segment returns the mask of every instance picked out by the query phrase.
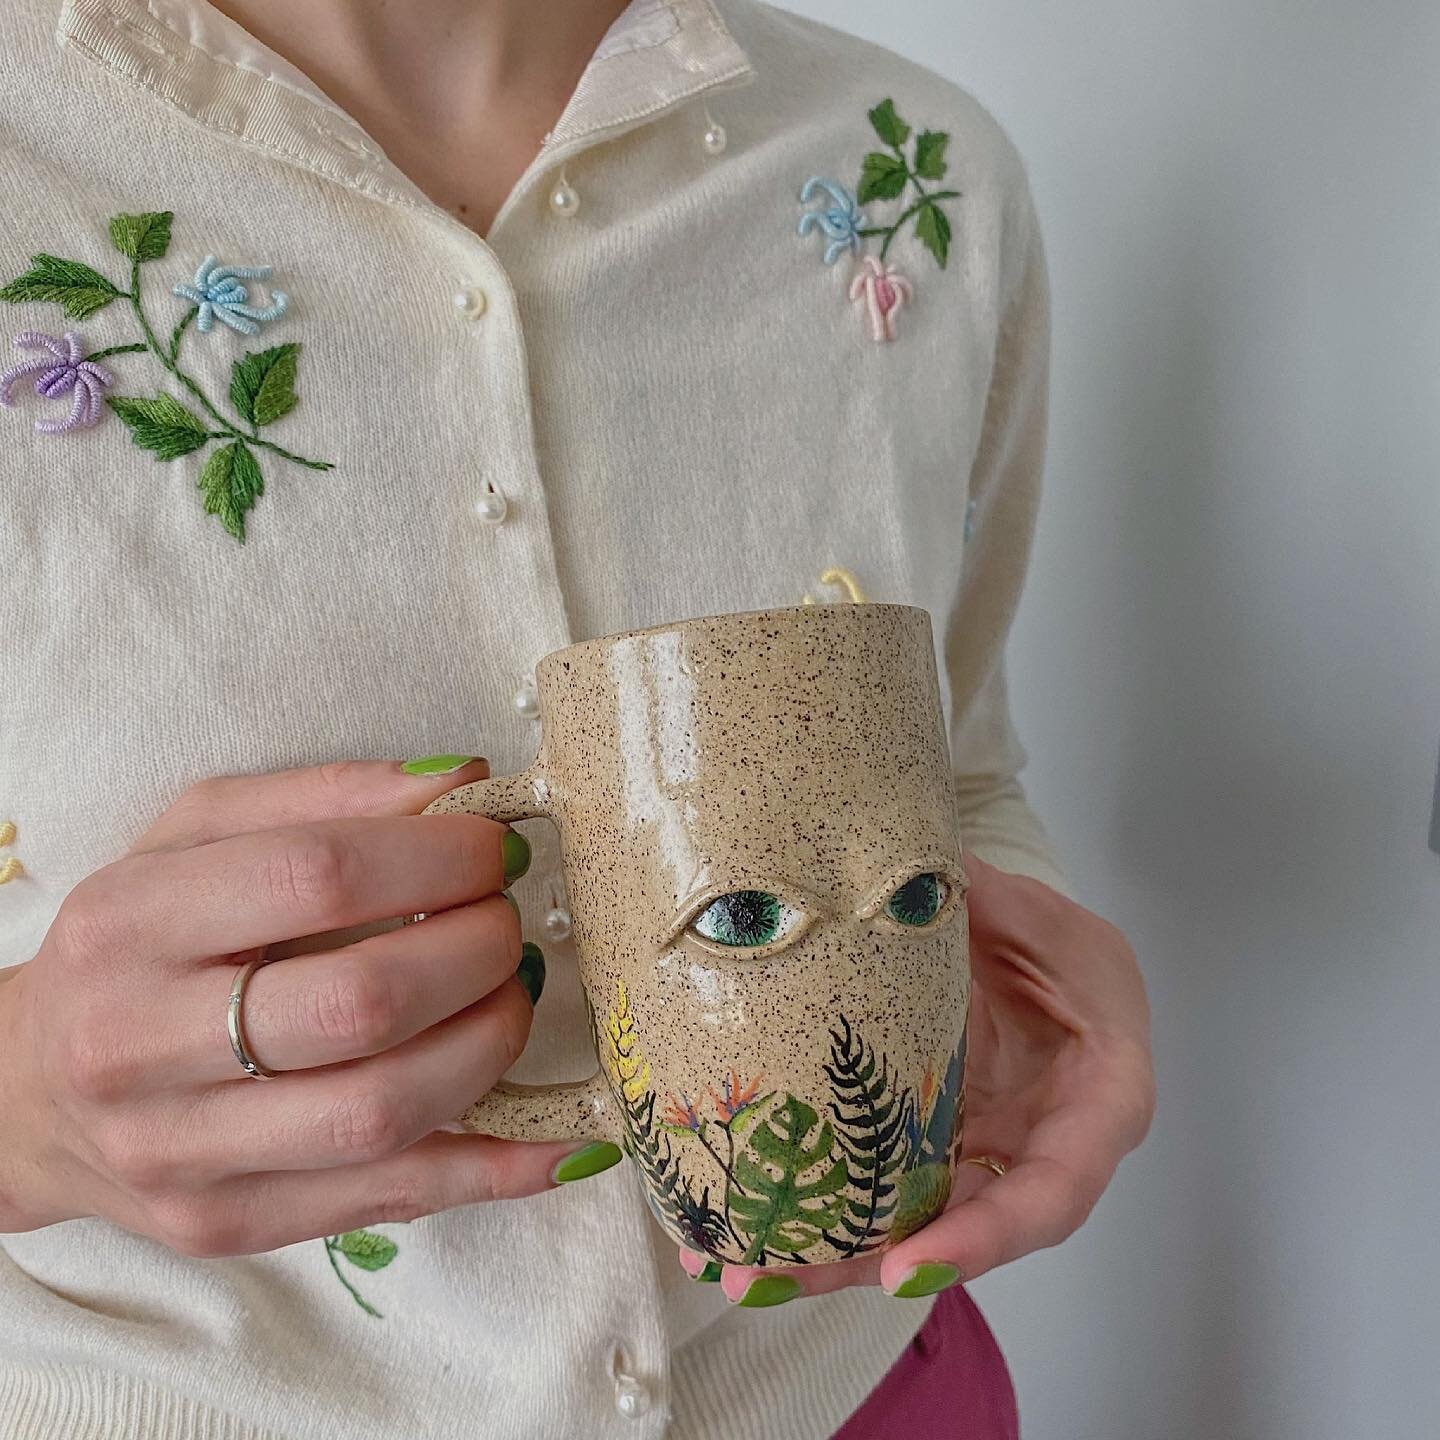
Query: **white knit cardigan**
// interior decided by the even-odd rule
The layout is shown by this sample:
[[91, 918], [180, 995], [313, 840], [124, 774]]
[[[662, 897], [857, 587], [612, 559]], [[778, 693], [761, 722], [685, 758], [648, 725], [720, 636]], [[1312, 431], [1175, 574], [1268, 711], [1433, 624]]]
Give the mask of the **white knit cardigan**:
[[[635, 0], [598, 50], [569, 106], [483, 240], [421, 194], [311, 82], [200, 0], [10, 0], [0, 10], [0, 270], [11, 333], [35, 332], [0, 367], [50, 357], [44, 396], [21, 374], [0, 425], [0, 966], [32, 957], [67, 890], [124, 848], [183, 787], [204, 776], [349, 758], [484, 753], [497, 774], [525, 765], [537, 738], [523, 701], [535, 659], [576, 639], [692, 615], [863, 596], [926, 607], [934, 618], [966, 844], [994, 865], [1067, 884], [1016, 777], [1027, 758], [1008, 717], [1003, 649], [1030, 555], [1045, 445], [1049, 319], [1045, 257], [1023, 164], [996, 120], [966, 92], [896, 55], [749, 0]], [[352, 1302], [318, 1240], [257, 1257], [194, 1261], [97, 1219], [0, 1239], [0, 1440], [447, 1440], [456, 1436], [820, 1440], [833, 1432], [910, 1340], [928, 1308], [863, 1288], [756, 1313], [686, 1280], [624, 1167], [535, 1199], [463, 1208], [385, 1230], [395, 1256], [383, 1269], [343, 1271], [383, 1319]], [[550, 977], [518, 1079], [576, 1076], [592, 1064], [572, 949], [547, 942]], [[114, 353], [81, 370], [84, 354], [145, 340], [128, 299], [132, 259], [161, 350], [197, 293], [204, 300], [178, 351], [191, 391], [151, 351]], [[552, 832], [533, 823], [534, 865], [517, 889], [530, 935], [564, 896]], [[273, 275], [218, 276], [204, 258]], [[46, 270], [45, 253], [94, 270]]]

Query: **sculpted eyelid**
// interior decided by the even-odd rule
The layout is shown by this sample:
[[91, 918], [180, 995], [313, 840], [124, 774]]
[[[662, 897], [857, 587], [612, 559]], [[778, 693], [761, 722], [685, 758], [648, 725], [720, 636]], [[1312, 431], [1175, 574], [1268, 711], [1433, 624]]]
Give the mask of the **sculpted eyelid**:
[[810, 921], [824, 918], [829, 912], [807, 888], [791, 881], [772, 876], [729, 879], [711, 884], [695, 891], [681, 902], [672, 921], [660, 938], [662, 944], [667, 943], [686, 930], [703, 911], [716, 900], [726, 895], [749, 890], [761, 891], [775, 895], [784, 903], [802, 910]]
[[857, 918], [868, 919], [879, 913], [898, 887], [920, 874], [934, 873], [944, 881], [952, 895], [965, 892], [969, 882], [962, 882], [960, 865], [954, 857], [932, 853], [915, 858], [892, 870], [856, 911]]

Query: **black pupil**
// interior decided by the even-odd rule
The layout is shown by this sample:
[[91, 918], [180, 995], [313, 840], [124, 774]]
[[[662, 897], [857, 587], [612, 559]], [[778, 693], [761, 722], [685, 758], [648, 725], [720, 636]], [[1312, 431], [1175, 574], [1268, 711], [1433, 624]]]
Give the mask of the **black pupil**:
[[758, 946], [773, 938], [780, 921], [780, 903], [777, 897], [767, 892], [748, 890], [733, 892], [717, 899], [711, 908], [714, 935], [722, 943], [740, 946]]

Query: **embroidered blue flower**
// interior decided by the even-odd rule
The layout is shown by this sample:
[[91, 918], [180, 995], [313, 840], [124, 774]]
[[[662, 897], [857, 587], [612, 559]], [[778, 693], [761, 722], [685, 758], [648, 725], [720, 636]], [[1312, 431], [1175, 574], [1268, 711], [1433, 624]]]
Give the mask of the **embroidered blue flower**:
[[196, 326], [202, 332], [208, 332], [216, 319], [243, 335], [252, 336], [258, 333], [261, 324], [279, 318], [287, 309], [288, 297], [279, 291], [270, 292], [270, 305], [261, 307], [251, 303], [245, 280], [268, 280], [273, 272], [270, 266], [219, 266], [214, 255], [208, 255], [197, 271], [193, 285], [175, 285], [172, 292], [178, 297], [189, 300], [198, 307]]
[[801, 188], [799, 199], [802, 204], [810, 204], [820, 190], [829, 196], [829, 203], [808, 211], [801, 216], [797, 231], [802, 237], [817, 227], [828, 241], [824, 253], [824, 263], [830, 265], [847, 249], [853, 254], [858, 254], [861, 247], [860, 229], [866, 225], [866, 218], [853, 194], [838, 182], [824, 177], [812, 176]]

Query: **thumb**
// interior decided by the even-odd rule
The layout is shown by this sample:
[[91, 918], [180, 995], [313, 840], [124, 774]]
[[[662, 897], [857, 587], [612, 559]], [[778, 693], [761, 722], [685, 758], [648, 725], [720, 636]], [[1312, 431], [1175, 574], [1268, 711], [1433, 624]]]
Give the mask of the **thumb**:
[[489, 765], [483, 758], [454, 755], [402, 763], [391, 761], [343, 761], [277, 772], [209, 778], [187, 788], [131, 848], [131, 854], [187, 848], [250, 832], [335, 819], [419, 814], [430, 802], [454, 787], [488, 777]]

